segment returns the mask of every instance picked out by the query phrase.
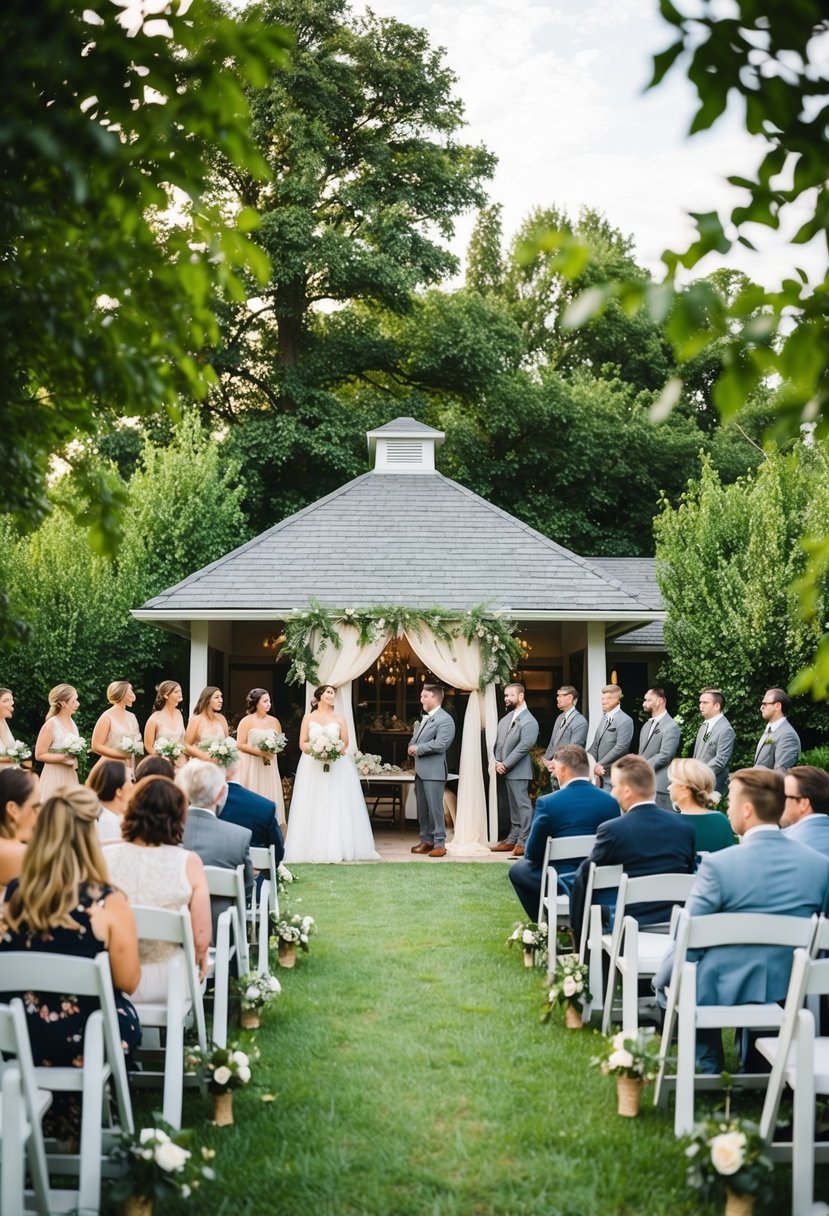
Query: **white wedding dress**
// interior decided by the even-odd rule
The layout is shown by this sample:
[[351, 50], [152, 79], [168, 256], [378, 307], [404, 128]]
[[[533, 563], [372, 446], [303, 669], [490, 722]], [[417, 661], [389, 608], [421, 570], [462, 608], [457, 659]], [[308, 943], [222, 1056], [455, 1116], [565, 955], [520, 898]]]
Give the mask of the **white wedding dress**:
[[[286, 863], [299, 862], [334, 863], [344, 861], [377, 860], [372, 831], [360, 781], [350, 755], [342, 755], [329, 765], [329, 772], [324, 771], [323, 763], [303, 753], [300, 758], [289, 810], [284, 859]], [[333, 722], [323, 726], [311, 721], [308, 735], [312, 739], [323, 733], [336, 742], [340, 737], [339, 725]]]

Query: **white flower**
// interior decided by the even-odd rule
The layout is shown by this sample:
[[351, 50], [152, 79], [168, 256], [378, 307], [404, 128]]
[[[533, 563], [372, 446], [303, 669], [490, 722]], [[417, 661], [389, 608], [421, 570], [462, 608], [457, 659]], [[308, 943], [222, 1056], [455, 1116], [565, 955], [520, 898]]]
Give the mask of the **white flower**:
[[215, 1069], [213, 1076], [214, 1081], [219, 1085], [226, 1085], [231, 1079], [232, 1075], [230, 1069], [226, 1066], [222, 1065]]
[[568, 975], [563, 979], [562, 989], [563, 995], [568, 998], [574, 996], [577, 990], [576, 980], [573, 977]]
[[618, 1068], [625, 1069], [630, 1069], [633, 1065], [633, 1058], [630, 1052], [621, 1048], [611, 1053], [608, 1059], [608, 1066], [611, 1071]]
[[744, 1164], [746, 1139], [743, 1133], [736, 1131], [732, 1131], [715, 1136], [710, 1143], [711, 1161], [718, 1173], [728, 1176], [737, 1173]]
[[249, 1058], [247, 1054], [241, 1051], [236, 1051], [231, 1053], [230, 1059], [236, 1065], [244, 1067], [249, 1064]]
[[258, 989], [254, 986], [246, 988], [245, 995], [245, 999], [248, 1001], [254, 1001], [258, 999], [259, 995]]
[[533, 945], [535, 940], [535, 935], [532, 930], [528, 929], [524, 929], [522, 937], [523, 942], [528, 945]]
[[247, 1084], [251, 1078], [251, 1071], [249, 1067], [240, 1067], [238, 1071], [238, 1077], [242, 1084]]
[[148, 1147], [140, 1151], [138, 1155], [145, 1160], [152, 1160], [153, 1156], [153, 1149]]
[[178, 1172], [183, 1170], [190, 1156], [189, 1152], [171, 1141], [157, 1145], [155, 1152], [155, 1162], [166, 1172]]
[[619, 1050], [623, 1049], [624, 1047], [626, 1037], [626, 1032], [622, 1031], [613, 1036], [612, 1045], [614, 1049]]
[[181, 1197], [185, 1199], [189, 1198], [192, 1192], [190, 1186], [186, 1184], [182, 1184], [180, 1191]]
[[140, 1131], [139, 1138], [139, 1143], [143, 1145], [147, 1143], [147, 1141], [152, 1140], [159, 1144], [168, 1142], [170, 1138], [167, 1133], [161, 1129], [151, 1128], [145, 1128]]

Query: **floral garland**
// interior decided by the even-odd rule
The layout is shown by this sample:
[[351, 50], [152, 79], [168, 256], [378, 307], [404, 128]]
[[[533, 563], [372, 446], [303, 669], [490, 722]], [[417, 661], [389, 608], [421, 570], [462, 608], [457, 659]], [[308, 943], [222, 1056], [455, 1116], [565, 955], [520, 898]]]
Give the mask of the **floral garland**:
[[437, 639], [449, 644], [456, 638], [462, 637], [468, 642], [478, 641], [481, 650], [482, 666], [479, 688], [483, 692], [489, 683], [496, 681], [503, 685], [509, 682], [523, 655], [514, 633], [516, 626], [510, 619], [487, 611], [485, 606], [479, 605], [463, 613], [442, 608], [418, 609], [390, 605], [364, 609], [327, 609], [312, 599], [307, 613], [287, 621], [285, 627], [286, 641], [281, 652], [292, 661], [286, 681], [290, 683], [315, 683], [319, 678], [317, 660], [311, 640], [316, 630], [321, 651], [328, 645], [340, 648], [341, 643], [335, 624], [350, 625], [358, 629], [360, 646], [372, 645], [384, 632], [399, 637], [404, 631], [419, 637], [424, 626], [430, 628]]

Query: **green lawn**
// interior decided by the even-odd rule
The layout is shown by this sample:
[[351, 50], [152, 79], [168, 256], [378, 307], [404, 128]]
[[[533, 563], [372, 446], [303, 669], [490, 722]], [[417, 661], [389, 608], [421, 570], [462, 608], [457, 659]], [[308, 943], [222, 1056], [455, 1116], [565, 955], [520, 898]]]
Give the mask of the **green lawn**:
[[[647, 1100], [641, 1117], [629, 1121], [615, 1115], [615, 1083], [586, 1067], [596, 1044], [592, 1032], [566, 1032], [559, 1017], [546, 1026], [539, 1022], [545, 990], [539, 973], [523, 968], [519, 952], [504, 945], [520, 910], [501, 866], [445, 863], [356, 866], [299, 866], [292, 909], [312, 914], [320, 927], [310, 955], [301, 955], [295, 971], [279, 970], [284, 991], [256, 1039], [263, 1055], [250, 1087], [235, 1094], [236, 1125], [228, 1130], [211, 1127], [209, 1101], [190, 1091], [185, 1097], [185, 1126], [196, 1127], [199, 1142], [216, 1148], [217, 1182], [198, 1195], [202, 1213], [355, 1216], [660, 1216], [710, 1212], [684, 1184], [684, 1160], [673, 1137], [669, 1113], [654, 1110]], [[788, 1170], [780, 1168], [775, 1214], [789, 1210]], [[141, 1094], [138, 1115], [147, 1123], [153, 1098]], [[163, 1211], [194, 1211], [192, 1202], [165, 1205]]]

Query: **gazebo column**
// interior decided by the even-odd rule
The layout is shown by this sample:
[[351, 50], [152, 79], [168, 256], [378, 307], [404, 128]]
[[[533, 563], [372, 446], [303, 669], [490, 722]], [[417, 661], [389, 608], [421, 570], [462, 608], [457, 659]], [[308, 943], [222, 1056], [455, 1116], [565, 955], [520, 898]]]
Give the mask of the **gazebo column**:
[[199, 695], [208, 682], [208, 650], [209, 622], [200, 620], [190, 622], [190, 712], [192, 712]]
[[601, 690], [606, 681], [606, 667], [605, 624], [600, 621], [589, 621], [586, 625], [586, 645], [585, 649], [587, 704], [591, 737], [602, 716], [601, 697]]

